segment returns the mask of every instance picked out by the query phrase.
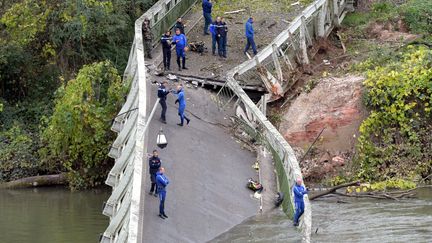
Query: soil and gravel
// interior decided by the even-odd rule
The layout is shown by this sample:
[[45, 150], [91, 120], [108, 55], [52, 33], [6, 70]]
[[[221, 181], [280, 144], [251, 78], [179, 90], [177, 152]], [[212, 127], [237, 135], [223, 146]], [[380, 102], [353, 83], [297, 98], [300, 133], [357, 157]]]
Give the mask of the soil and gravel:
[[[188, 42], [204, 41], [207, 49], [205, 53], [201, 54], [190, 51], [187, 54], [187, 64], [188, 70], [177, 71], [177, 67], [175, 54], [172, 55], [172, 66], [171, 70], [175, 73], [186, 75], [196, 75], [207, 78], [212, 78], [221, 80], [225, 80], [225, 73], [229, 70], [247, 60], [247, 56], [242, 53], [246, 44], [245, 32], [244, 30], [247, 19], [252, 15], [255, 19], [254, 27], [255, 33], [255, 40], [258, 51], [267, 45], [283, 30], [288, 26], [290, 21], [296, 17], [298, 13], [302, 11], [305, 6], [299, 5], [292, 6], [285, 1], [279, 0], [271, 3], [271, 9], [267, 8], [252, 8], [247, 11], [234, 14], [227, 14], [223, 15], [228, 26], [227, 59], [212, 55], [211, 44], [211, 35], [204, 36], [203, 31], [204, 19], [201, 18], [192, 30], [187, 34]], [[200, 4], [196, 4], [198, 5], [188, 14], [184, 18], [186, 29], [191, 27], [202, 14]], [[238, 5], [239, 9], [244, 9], [251, 4], [245, 2], [245, 6]], [[260, 0], [261, 5], [268, 1]], [[231, 9], [227, 11], [238, 10], [236, 9]], [[248, 53], [252, 54], [251, 49]]]

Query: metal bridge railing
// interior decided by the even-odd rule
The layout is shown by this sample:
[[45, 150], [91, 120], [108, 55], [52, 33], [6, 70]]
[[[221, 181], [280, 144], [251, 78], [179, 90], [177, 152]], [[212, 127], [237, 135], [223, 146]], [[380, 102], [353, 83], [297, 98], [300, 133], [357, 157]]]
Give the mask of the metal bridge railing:
[[101, 236], [100, 241], [104, 243], [124, 242], [139, 243], [143, 242], [142, 238], [143, 208], [141, 194], [142, 177], [145, 173], [143, 163], [147, 158], [147, 135], [146, 128], [152, 115], [147, 113], [147, 104], [148, 94], [146, 76], [147, 69], [145, 65], [142, 31], [142, 21], [146, 18], [151, 19], [151, 26], [156, 42], [165, 30], [174, 25], [177, 17], [184, 15], [197, 0], [161, 0], [154, 5], [136, 21], [134, 26], [135, 34], [129, 57], [128, 63], [123, 76], [123, 80], [131, 83], [131, 87], [125, 103], [113, 123], [111, 129], [118, 134], [109, 152], [109, 156], [115, 159], [115, 163], [106, 180], [106, 184], [112, 187], [112, 194], [104, 205], [103, 214], [110, 218], [109, 225]]
[[[334, 26], [338, 26], [344, 18], [348, 8], [352, 9], [352, 0], [316, 0], [305, 9], [298, 17], [267, 46], [257, 54], [254, 58], [247, 61], [234, 68], [227, 73], [227, 80], [223, 89], [230, 88], [233, 92], [224, 91], [220, 93], [230, 96], [229, 101], [236, 98], [237, 109], [236, 114], [243, 120], [242, 124], [246, 125], [245, 131], [268, 148], [272, 152], [275, 163], [280, 189], [287, 196], [282, 205], [286, 213], [292, 216], [294, 211], [292, 191], [296, 178], [302, 176], [299, 164], [292, 148], [280, 133], [268, 120], [263, 112], [249, 97], [239, 84], [244, 83], [253, 78], [262, 80], [274, 95], [276, 85], [284, 82], [286, 73], [296, 67], [296, 63], [309, 64], [309, 59], [307, 49], [312, 46], [314, 41], [320, 38], [325, 38], [332, 30]], [[312, 213], [309, 199], [305, 195], [305, 211], [301, 221], [302, 242], [310, 242], [312, 222]], [[224, 107], [223, 102], [219, 107]]]

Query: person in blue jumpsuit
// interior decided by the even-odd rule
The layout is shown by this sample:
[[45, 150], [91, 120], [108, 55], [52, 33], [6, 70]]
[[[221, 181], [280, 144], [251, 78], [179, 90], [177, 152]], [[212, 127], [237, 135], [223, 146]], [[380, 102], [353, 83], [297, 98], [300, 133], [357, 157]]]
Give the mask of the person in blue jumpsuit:
[[[176, 49], [177, 61], [179, 71], [181, 71], [183, 69], [187, 69], [185, 64], [186, 60], [185, 47], [186, 49], [187, 43], [187, 39], [185, 35], [181, 33], [180, 29], [176, 29], [175, 32], [177, 33], [173, 36], [172, 40], [172, 44], [176, 45]], [[181, 66], [180, 59], [181, 57], [182, 59], [182, 64]]]
[[160, 201], [159, 210], [159, 217], [160, 217], [163, 219], [165, 219], [169, 217], [165, 214], [164, 207], [166, 196], [166, 188], [169, 183], [169, 182], [168, 178], [164, 175], [165, 170], [164, 167], [160, 167], [159, 170], [156, 175], [156, 181], [158, 193]]
[[307, 189], [302, 185], [302, 180], [301, 178], [297, 178], [296, 183], [293, 188], [294, 200], [295, 206], [294, 225], [294, 226], [298, 226], [299, 224], [299, 219], [304, 212], [304, 198], [303, 200], [304, 195], [308, 193]]
[[247, 39], [247, 43], [244, 51], [245, 55], [246, 53], [251, 46], [255, 56], [257, 53], [256, 46], [254, 40], [254, 33], [253, 24], [254, 20], [253, 17], [250, 17], [246, 23], [245, 26], [245, 35]]
[[217, 30], [221, 27], [220, 24], [221, 18], [218, 16], [215, 21], [211, 23], [209, 28], [212, 38], [212, 54], [215, 55], [216, 47], [216, 43], [218, 46], [218, 54], [221, 48], [220, 45], [220, 37], [219, 30]]
[[204, 29], [204, 35], [209, 35], [208, 30], [209, 26], [212, 22], [211, 11], [212, 13], [212, 5], [211, 0], [202, 0], [202, 4], [203, 14], [205, 20]]
[[188, 125], [190, 121], [190, 119], [184, 114], [186, 107], [186, 100], [185, 100], [183, 87], [181, 84], [177, 86], [177, 91], [175, 92], [177, 95], [177, 99], [175, 102], [175, 104], [179, 103], [178, 114], [180, 117], [180, 123], [176, 125], [183, 126], [184, 122], [184, 119], [186, 119]]
[[166, 86], [168, 83], [167, 81], [163, 81], [161, 85], [159, 86], [157, 94], [160, 99], [159, 102], [162, 108], [160, 120], [162, 123], [166, 124], [166, 116], [167, 106], [166, 101], [168, 93], [169, 95], [169, 90], [167, 90]]

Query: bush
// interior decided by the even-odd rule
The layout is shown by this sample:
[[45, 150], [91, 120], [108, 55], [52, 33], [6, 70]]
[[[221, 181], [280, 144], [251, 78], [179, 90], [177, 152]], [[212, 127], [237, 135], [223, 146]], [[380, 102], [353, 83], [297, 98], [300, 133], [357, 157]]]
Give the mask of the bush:
[[69, 172], [70, 186], [77, 189], [97, 185], [104, 179], [112, 164], [107, 155], [115, 135], [110, 131], [111, 121], [121, 106], [128, 87], [122, 84], [121, 79], [116, 70], [110, 62], [101, 62], [84, 66], [79, 72], [76, 79], [69, 81], [67, 86], [59, 90], [53, 115], [49, 120], [48, 126], [43, 133], [43, 140], [47, 147], [40, 150], [41, 158], [48, 158], [44, 161], [51, 167], [59, 163]]
[[428, 0], [411, 0], [402, 7], [402, 13], [404, 20], [408, 25], [411, 31], [415, 33], [422, 34], [432, 34], [432, 1]]
[[6, 181], [15, 180], [23, 177], [35, 175], [38, 171], [39, 163], [35, 155], [37, 146], [34, 143], [30, 135], [25, 132], [18, 124], [14, 124], [10, 129], [0, 133], [0, 181]]
[[432, 85], [432, 50], [421, 47], [416, 49], [412, 46], [402, 61], [390, 63], [388, 66], [378, 67], [368, 72], [368, 77], [365, 81], [366, 92], [365, 103], [371, 110], [371, 114], [361, 125], [358, 147], [360, 168], [359, 176], [365, 179], [376, 180], [383, 180], [395, 177], [409, 177], [416, 173], [425, 173], [425, 164], [430, 163], [430, 156], [432, 156], [430, 149], [432, 133], [431, 129]]

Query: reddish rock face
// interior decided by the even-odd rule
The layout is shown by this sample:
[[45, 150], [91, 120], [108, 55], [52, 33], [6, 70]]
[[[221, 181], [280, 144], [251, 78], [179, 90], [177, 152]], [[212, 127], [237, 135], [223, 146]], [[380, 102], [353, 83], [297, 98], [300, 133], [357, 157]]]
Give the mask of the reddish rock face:
[[340, 151], [352, 147], [353, 139], [356, 135], [360, 124], [364, 116], [362, 109], [361, 98], [363, 77], [349, 76], [341, 78], [333, 78], [320, 80], [316, 87], [309, 93], [303, 93], [298, 97], [285, 114], [280, 129], [286, 140], [292, 145], [300, 147], [304, 147], [310, 144], [324, 127], [327, 127], [322, 136], [321, 144], [323, 148], [335, 151]]

